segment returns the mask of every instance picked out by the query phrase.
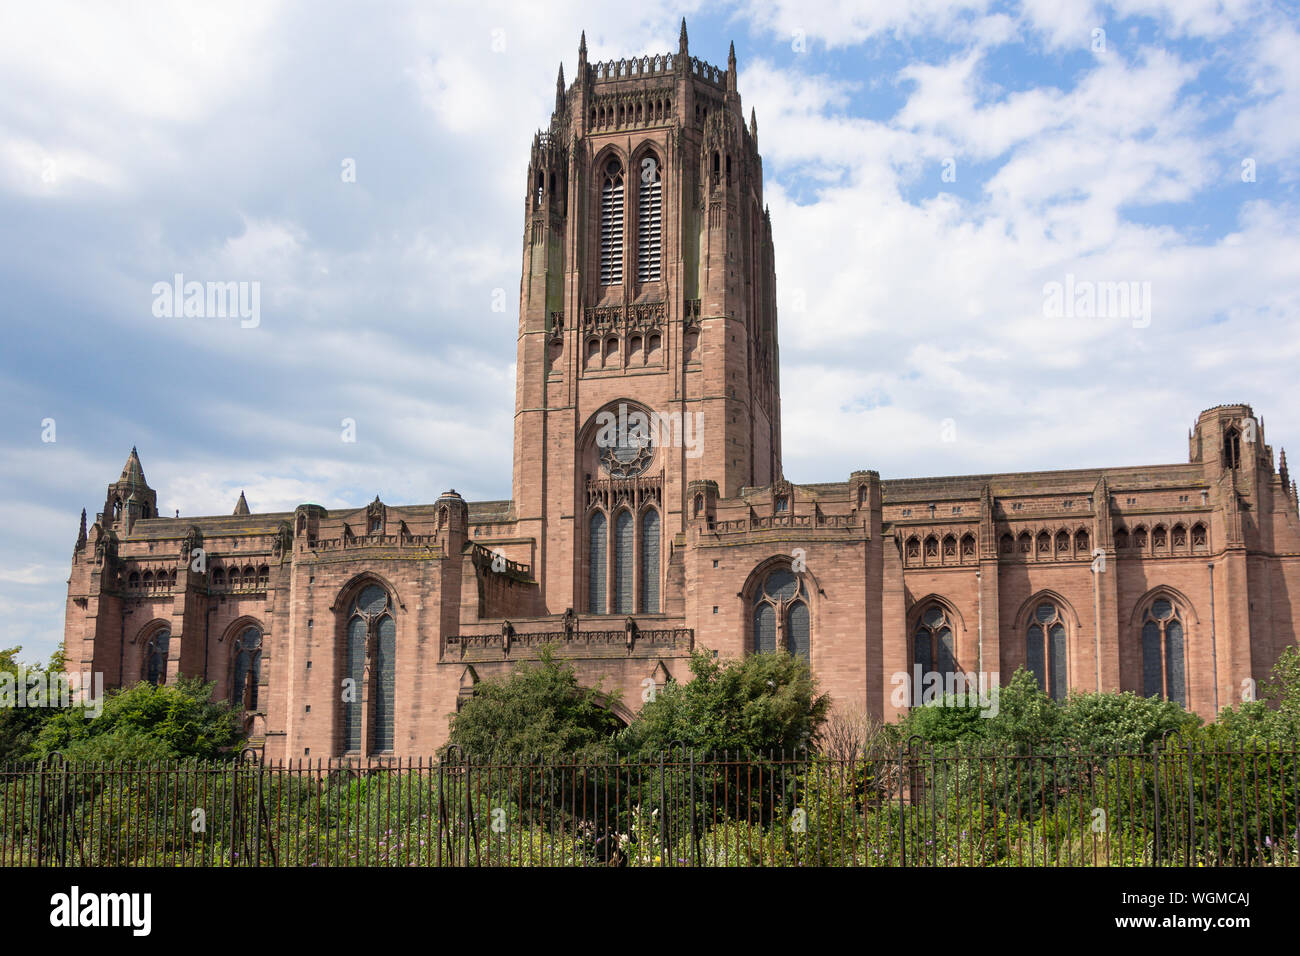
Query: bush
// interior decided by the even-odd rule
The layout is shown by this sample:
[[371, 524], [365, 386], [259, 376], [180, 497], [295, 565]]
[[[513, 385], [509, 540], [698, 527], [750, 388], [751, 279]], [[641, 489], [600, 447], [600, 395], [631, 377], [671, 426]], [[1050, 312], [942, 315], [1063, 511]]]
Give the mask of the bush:
[[680, 744], [699, 753], [727, 751], [744, 754], [790, 752], [815, 747], [829, 711], [830, 697], [818, 694], [806, 661], [784, 652], [755, 654], [721, 663], [705, 650], [693, 652], [689, 666], [694, 679], [684, 684], [671, 683], [647, 703], [619, 740], [624, 753], [653, 756]]
[[614, 695], [602, 695], [599, 687], [592, 689], [580, 687], [574, 667], [557, 660], [550, 646], [543, 648], [537, 664], [521, 664], [502, 680], [484, 680], [475, 687], [475, 693], [452, 718], [449, 742], [471, 757], [495, 756], [498, 760], [518, 760], [535, 758], [607, 759], [613, 739], [622, 724], [606, 706]]
[[211, 701], [212, 684], [184, 677], [174, 684], [155, 686], [145, 682], [106, 693], [101, 716], [91, 719], [81, 707], [52, 712], [41, 728], [31, 751], [38, 758], [57, 750], [71, 761], [130, 760], [151, 760], [173, 758], [213, 759], [237, 747], [242, 739], [241, 718], [226, 701]]

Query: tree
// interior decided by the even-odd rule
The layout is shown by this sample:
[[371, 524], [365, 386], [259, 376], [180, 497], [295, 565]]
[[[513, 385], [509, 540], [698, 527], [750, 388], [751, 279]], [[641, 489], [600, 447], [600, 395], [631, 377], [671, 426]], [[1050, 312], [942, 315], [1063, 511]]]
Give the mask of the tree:
[[521, 664], [503, 679], [479, 681], [473, 694], [452, 718], [449, 741], [471, 757], [493, 755], [500, 760], [519, 760], [542, 756], [549, 759], [585, 754], [599, 759], [623, 725], [608, 707], [618, 695], [601, 693], [601, 689], [580, 687], [574, 667], [555, 659], [553, 647], [545, 646], [536, 664]]
[[739, 751], [757, 755], [769, 751], [791, 751], [815, 746], [830, 709], [830, 697], [818, 693], [806, 661], [784, 652], [755, 654], [721, 663], [705, 650], [696, 650], [689, 661], [693, 679], [685, 684], [669, 683], [642, 710], [621, 738], [623, 750], [647, 757], [665, 751], [678, 742], [695, 751]]
[[[14, 700], [13, 705], [0, 707], [0, 763], [27, 758], [44, 724], [58, 711], [57, 702], [47, 702], [47, 706], [17, 706]], [[44, 682], [48, 675], [62, 670], [63, 646], [61, 642], [47, 666], [23, 664], [17, 659], [22, 650], [21, 646], [0, 650], [0, 674], [8, 675], [4, 678], [15, 692], [20, 679], [29, 681], [34, 677]]]
[[1206, 729], [1209, 737], [1232, 743], [1244, 743], [1251, 740], [1266, 741], [1271, 740], [1293, 742], [1300, 738], [1300, 649], [1293, 645], [1285, 648], [1271, 670], [1271, 679], [1261, 682], [1258, 699], [1223, 708], [1219, 713], [1216, 726]]
[[32, 750], [37, 758], [57, 749], [72, 762], [121, 759], [144, 760], [176, 758], [212, 759], [237, 746], [243, 737], [240, 716], [227, 701], [211, 700], [213, 685], [194, 678], [182, 678], [173, 684], [155, 686], [145, 682], [106, 693], [101, 715], [92, 719], [81, 707], [54, 712], [41, 728]]

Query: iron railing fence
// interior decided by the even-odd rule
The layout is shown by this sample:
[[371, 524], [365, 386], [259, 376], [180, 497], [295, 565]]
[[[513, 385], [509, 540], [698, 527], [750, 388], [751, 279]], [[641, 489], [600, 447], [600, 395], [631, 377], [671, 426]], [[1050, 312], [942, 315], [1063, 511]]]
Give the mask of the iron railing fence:
[[467, 759], [453, 749], [448, 759], [259, 762], [248, 758], [223, 762], [71, 763], [56, 754], [40, 762], [0, 766], [0, 865], [15, 866], [946, 866], [1222, 866], [1297, 865], [1300, 854], [1300, 749], [1270, 745], [1215, 749], [1162, 744], [1143, 751], [933, 746], [914, 740], [898, 750], [851, 755], [694, 753], [679, 747], [654, 759], [592, 761]]

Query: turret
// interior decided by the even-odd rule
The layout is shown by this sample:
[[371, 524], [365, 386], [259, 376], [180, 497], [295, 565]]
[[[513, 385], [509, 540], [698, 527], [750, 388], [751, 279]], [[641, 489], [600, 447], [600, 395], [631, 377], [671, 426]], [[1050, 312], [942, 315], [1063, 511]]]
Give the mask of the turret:
[[121, 533], [130, 533], [136, 521], [157, 517], [156, 492], [148, 486], [136, 448], [134, 445], [118, 479], [108, 486], [103, 516], [106, 526], [116, 526]]

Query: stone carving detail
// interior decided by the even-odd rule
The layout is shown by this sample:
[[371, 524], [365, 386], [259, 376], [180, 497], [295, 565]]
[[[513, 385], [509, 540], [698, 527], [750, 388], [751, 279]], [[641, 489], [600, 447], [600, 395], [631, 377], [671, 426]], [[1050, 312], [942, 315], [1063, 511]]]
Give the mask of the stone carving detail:
[[279, 526], [273, 544], [273, 555], [281, 559], [292, 552], [293, 532], [292, 524], [287, 520], [283, 520]]

